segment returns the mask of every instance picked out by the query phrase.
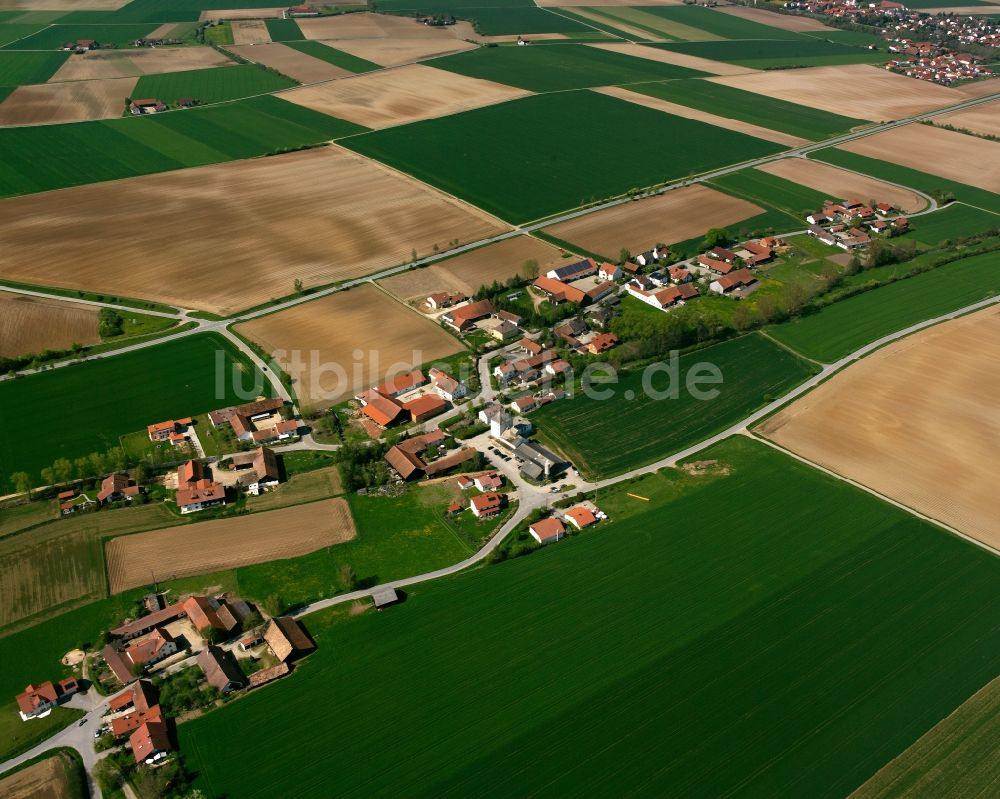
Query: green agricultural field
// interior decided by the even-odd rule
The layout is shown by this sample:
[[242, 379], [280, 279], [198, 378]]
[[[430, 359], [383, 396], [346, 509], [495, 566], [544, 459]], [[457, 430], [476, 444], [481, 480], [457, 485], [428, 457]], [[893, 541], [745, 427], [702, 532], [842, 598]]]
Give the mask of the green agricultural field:
[[46, 82], [62, 65], [71, 56], [67, 53], [61, 52], [18, 52], [0, 51], [0, 86], [15, 86]]
[[804, 38], [801, 34], [766, 25], [696, 5], [661, 6], [642, 8], [643, 12], [692, 28], [696, 28], [723, 39], [736, 40], [800, 40]]
[[43, 24], [13, 23], [4, 23], [0, 25], [0, 47], [6, 46], [19, 40], [33, 35], [45, 27]]
[[358, 532], [357, 539], [301, 557], [242, 567], [237, 570], [240, 588], [245, 595], [262, 601], [276, 595], [283, 610], [346, 590], [338, 581], [338, 569], [345, 564], [352, 568], [360, 586], [370, 586], [378, 583], [428, 571], [458, 562], [473, 552], [445, 523], [442, 517], [449, 501], [442, 487], [411, 486], [402, 498], [350, 495], [348, 499]]
[[[186, 22], [198, 20], [202, 11], [218, 8], [218, 0], [133, 0], [114, 12], [98, 11], [77, 11], [66, 15], [61, 21], [69, 22], [98, 24], [108, 22], [119, 24], [144, 22], [151, 23]], [[240, 8], [274, 8], [273, 0], [241, 0]]]
[[767, 334], [810, 358], [830, 363], [885, 335], [1000, 293], [1000, 271], [997, 267], [997, 252], [990, 252], [963, 259], [835, 303], [811, 315], [768, 328]]
[[870, 124], [864, 120], [855, 119], [700, 79], [668, 81], [628, 86], [630, 90], [723, 116], [747, 122], [810, 140], [822, 140], [855, 127]]
[[272, 41], [281, 42], [303, 40], [305, 37], [298, 25], [295, 19], [265, 19], [267, 29], [271, 37]]
[[866, 47], [871, 44], [884, 49], [887, 41], [872, 32], [840, 30], [831, 28], [823, 31], [809, 31], [802, 34], [813, 38], [829, 40], [835, 43]]
[[[205, 412], [270, 390], [269, 384], [221, 337], [214, 334], [204, 334], [171, 341], [144, 349], [0, 383], [0, 406], [17, 410], [20, 424], [0, 426], [0, 471], [7, 479], [13, 471], [25, 471], [38, 478], [38, 471], [60, 457], [75, 458], [118, 446], [120, 435], [143, 429], [150, 423]], [[245, 374], [244, 394], [239, 395], [230, 378], [237, 368]], [[228, 378], [217, 382], [216, 362], [221, 357]], [[10, 486], [6, 478], [3, 487]]]
[[[548, 404], [531, 415], [542, 439], [554, 445], [588, 476], [604, 478], [639, 467], [679, 451], [730, 426], [810, 377], [814, 368], [756, 333], [681, 356], [678, 365], [678, 396], [664, 398], [644, 389], [643, 371], [620, 373], [617, 385], [597, 387], [608, 392], [607, 399], [592, 399], [583, 395]], [[701, 391], [718, 390], [715, 399], [697, 399], [684, 387], [690, 371], [698, 364], [712, 364], [722, 373], [722, 384], [701, 384]], [[649, 386], [662, 395], [676, 378], [665, 372], [665, 364], [650, 376]]]
[[154, 97], [170, 105], [175, 105], [179, 99], [185, 97], [197, 99], [203, 104], [217, 103], [265, 94], [299, 85], [296, 81], [275, 72], [256, 65], [229, 66], [142, 76], [137, 83], [133, 93], [134, 97]]
[[870, 158], [842, 150], [831, 148], [812, 153], [810, 157], [820, 161], [849, 169], [878, 178], [910, 187], [928, 194], [943, 192], [949, 192], [957, 199], [969, 205], [1000, 213], [1000, 194], [970, 186], [889, 162]]
[[287, 46], [306, 54], [355, 73], [365, 73], [383, 68], [375, 63], [334, 48], [320, 41], [305, 40], [284, 42]]
[[[18, 714], [18, 709], [13, 697], [20, 693], [28, 683], [24, 683], [10, 693], [10, 699], [0, 704], [0, 763], [17, 754], [29, 750], [85, 715], [83, 711], [64, 707], [56, 708], [46, 717], [23, 722]], [[33, 682], [41, 682], [45, 679], [34, 678]]]
[[64, 43], [84, 39], [96, 40], [102, 46], [125, 46], [134, 40], [142, 38], [149, 34], [156, 26], [146, 22], [146, 24], [57, 24], [46, 27], [34, 34], [7, 45], [7, 49], [16, 50], [60, 50]]
[[56, 519], [58, 513], [56, 503], [47, 501], [39, 501], [5, 508], [0, 511], [0, 539], [13, 533]]
[[[726, 477], [690, 477], [677, 473], [635, 484], [648, 503], [624, 495], [631, 485], [597, 498], [613, 519], [602, 527], [521, 558], [409, 589], [407, 601], [391, 610], [344, 619], [342, 614], [316, 614], [302, 620], [319, 645], [291, 677], [178, 727], [179, 749], [203, 793], [253, 799], [281, 795], [492, 797], [555, 796], [775, 796], [844, 797], [963, 702], [1000, 671], [999, 565], [995, 557], [861, 491], [748, 439], [733, 438], [697, 457], [722, 461], [732, 472]], [[316, 696], [332, 696], [331, 712], [317, 711]]]
[[[662, 79], [696, 77], [705, 74], [695, 70], [599, 49], [580, 44], [567, 44], [553, 47], [508, 47], [480, 48], [432, 60], [428, 65], [472, 77], [495, 81], [537, 92], [549, 92]], [[567, 128], [572, 123], [566, 120]]]
[[754, 202], [765, 202], [781, 209], [794, 218], [799, 229], [805, 228], [804, 215], [821, 208], [827, 195], [810, 188], [756, 169], [752, 168], [714, 178], [708, 183], [713, 187]]
[[481, 35], [502, 35], [548, 33], [580, 34], [593, 30], [590, 26], [545, 9], [538, 8], [529, 0], [468, 0], [431, 0], [423, 4], [408, 0], [386, 0], [378, 2], [378, 10], [383, 13], [397, 13], [407, 15], [453, 15], [457, 18], [470, 21]]
[[[776, 153], [784, 149], [779, 145], [692, 120], [685, 119], [592, 92], [584, 91], [534, 96], [446, 117], [383, 130], [343, 140], [346, 147], [402, 170], [512, 222], [524, 222], [629, 191], [739, 161]], [[622, 137], [598, 135], [598, 128], [628, 131], [627, 147]], [[536, 188], [525, 188], [527, 175]]]
[[933, 246], [944, 240], [954, 240], [986, 232], [1000, 230], [1000, 215], [959, 203], [953, 203], [945, 208], [930, 214], [920, 216], [911, 219], [912, 236], [922, 243]]
[[263, 96], [215, 106], [132, 118], [68, 124], [0, 129], [0, 197], [29, 193], [263, 155], [272, 152], [314, 144], [356, 132], [365, 128], [284, 101], [274, 96]]
[[686, 42], [650, 45], [676, 52], [759, 69], [790, 67], [834, 65], [881, 62], [885, 60], [885, 53], [870, 51], [865, 48], [838, 44], [808, 37], [789, 41], [765, 41], [757, 40]]

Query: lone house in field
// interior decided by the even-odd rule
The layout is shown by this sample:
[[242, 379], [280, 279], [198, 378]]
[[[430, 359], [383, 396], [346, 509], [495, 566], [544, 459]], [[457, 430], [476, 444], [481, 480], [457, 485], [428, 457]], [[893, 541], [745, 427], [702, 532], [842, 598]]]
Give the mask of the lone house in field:
[[131, 101], [129, 105], [129, 110], [132, 115], [138, 115], [165, 112], [168, 108], [161, 100], [154, 98], [148, 98], [146, 99], [136, 99]]

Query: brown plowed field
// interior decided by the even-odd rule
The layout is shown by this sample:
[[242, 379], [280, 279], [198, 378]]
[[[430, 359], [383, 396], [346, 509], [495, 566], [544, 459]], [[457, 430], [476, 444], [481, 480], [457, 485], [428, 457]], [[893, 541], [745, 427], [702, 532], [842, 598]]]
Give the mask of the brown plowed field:
[[0, 105], [0, 126], [47, 124], [116, 118], [121, 116], [125, 108], [125, 99], [130, 97], [137, 82], [136, 78], [111, 79], [67, 82], [20, 86]]
[[[280, 363], [293, 378], [295, 389], [302, 403], [312, 407], [326, 407], [383, 380], [386, 376], [461, 351], [461, 343], [440, 327], [369, 283], [239, 325], [238, 330], [271, 353], [281, 352]], [[292, 365], [296, 353], [300, 357], [301, 368]]]
[[85, 345], [99, 342], [97, 309], [93, 307], [55, 300], [44, 299], [9, 293], [0, 290], [0, 358], [41, 352], [46, 349], [68, 349], [74, 342]]
[[927, 202], [915, 192], [823, 163], [799, 158], [790, 158], [759, 166], [759, 170], [811, 188], [826, 194], [832, 199], [839, 200], [857, 198], [865, 202], [874, 198], [877, 202], [889, 202], [906, 213], [912, 213], [925, 209]]
[[47, 11], [109, 11], [116, 10], [124, 6], [130, 0], [0, 0], [0, 10]]
[[363, 12], [315, 18], [297, 19], [298, 26], [307, 39], [335, 40], [350, 39], [420, 39], [460, 41], [477, 38], [474, 30], [469, 22], [459, 22], [455, 25], [444, 27], [432, 27], [417, 23], [412, 17], [385, 15]]
[[259, 19], [249, 19], [245, 20], [235, 20], [231, 22], [231, 27], [233, 39], [235, 45], [247, 45], [267, 43], [271, 42], [271, 36], [264, 21]]
[[471, 296], [481, 286], [491, 284], [495, 279], [503, 284], [509, 277], [522, 274], [525, 262], [532, 259], [538, 261], [540, 274], [565, 263], [559, 249], [525, 234], [493, 244], [420, 269], [413, 270], [381, 280], [379, 284], [395, 296], [405, 301], [425, 299], [431, 293], [442, 291], [461, 292]]
[[996, 412], [1000, 389], [1000, 310], [994, 307], [925, 330], [871, 354], [762, 424], [757, 431], [793, 452], [996, 548], [1000, 546], [1000, 493], [996, 489], [996, 475], [1000, 474], [1000, 418]]
[[353, 539], [357, 532], [346, 500], [335, 498], [262, 513], [257, 513], [120, 537], [107, 542], [106, 553], [111, 593], [117, 593], [158, 580], [178, 578], [302, 555]]
[[210, 20], [234, 20], [268, 18], [282, 18], [288, 6], [283, 7], [258, 8], [240, 9], [219, 9], [202, 11], [199, 18], [201, 21]]
[[631, 43], [597, 43], [590, 46], [632, 56], [694, 69], [720, 76], [743, 75], [750, 73], [755, 73], [759, 71], [747, 67], [715, 61], [699, 57]]
[[454, 39], [349, 39], [326, 41], [322, 43], [380, 65], [388, 67], [411, 63], [423, 59], [464, 51], [475, 47], [473, 43]]
[[[636, 0], [600, 0], [600, 2], [595, 2], [595, 0], [537, 0], [536, 4], [540, 7], [566, 7], [589, 6], [626, 6], [631, 7], [637, 5]], [[641, 6], [662, 6], [681, 5], [684, 0], [642, 0]]]
[[840, 145], [842, 149], [880, 160], [888, 161], [994, 192], [1000, 192], [1000, 143], [922, 124], [912, 124]]
[[73, 799], [80, 796], [78, 789], [70, 787], [70, 780], [66, 764], [67, 756], [59, 752], [53, 752], [46, 758], [15, 773], [0, 778], [0, 795], [8, 799]]
[[817, 20], [808, 17], [785, 15], [762, 9], [739, 6], [725, 6], [718, 8], [720, 12], [776, 28], [794, 32], [827, 31], [832, 30]]
[[284, 155], [197, 168], [10, 199], [0, 201], [0, 277], [36, 284], [128, 294], [225, 315], [291, 293], [296, 278], [311, 286], [356, 277], [411, 260], [411, 249], [424, 256], [454, 240], [468, 244], [510, 228], [501, 222], [411, 179], [335, 146]]
[[870, 65], [858, 64], [764, 71], [750, 74], [709, 78], [714, 82], [851, 117], [881, 122], [903, 118], [963, 101], [964, 97], [954, 90], [930, 82], [917, 80], [894, 74]]
[[728, 118], [683, 105], [618, 87], [602, 87], [595, 91], [649, 108], [678, 116], [703, 122], [758, 138], [792, 147], [808, 144], [808, 140], [739, 120]]
[[[967, 129], [977, 133], [995, 136], [1000, 136], [1000, 101], [998, 101], [969, 109], [937, 117], [934, 123], [950, 125], [960, 129]], [[1000, 81], [996, 81], [995, 90], [1000, 91]]]
[[623, 247], [638, 254], [661, 242], [669, 245], [701, 235], [711, 228], [728, 226], [761, 213], [763, 209], [749, 202], [700, 185], [694, 185], [635, 202], [625, 203], [546, 228], [544, 232], [589, 251], [615, 258]]
[[235, 63], [211, 47], [164, 48], [143, 48], [123, 50], [101, 50], [91, 51], [69, 58], [50, 79], [49, 83], [71, 81], [135, 77], [143, 75], [165, 73], [232, 65]]
[[228, 49], [248, 60], [273, 68], [303, 84], [330, 80], [353, 75], [350, 71], [335, 66], [319, 59], [298, 51], [281, 43], [229, 46]]
[[397, 69], [374, 72], [322, 85], [297, 88], [283, 93], [282, 99], [343, 119], [376, 129], [436, 117], [446, 116], [466, 110], [525, 96], [531, 92], [488, 81], [464, 76], [420, 65], [409, 65]]

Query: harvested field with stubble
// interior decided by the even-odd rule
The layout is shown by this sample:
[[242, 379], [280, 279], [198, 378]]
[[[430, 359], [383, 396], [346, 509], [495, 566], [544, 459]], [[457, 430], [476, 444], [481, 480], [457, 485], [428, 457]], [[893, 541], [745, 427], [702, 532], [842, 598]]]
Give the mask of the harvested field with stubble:
[[235, 45], [251, 45], [267, 43], [271, 42], [271, 37], [265, 22], [259, 19], [248, 19], [246, 20], [235, 20], [231, 22], [233, 41]]
[[296, 50], [281, 43], [272, 42], [264, 44], [227, 46], [227, 49], [248, 60], [274, 69], [301, 83], [314, 83], [349, 76], [353, 73]]
[[[999, 101], [934, 118], [935, 124], [950, 125], [957, 128], [970, 130], [976, 133], [995, 136], [1000, 136], [1000, 101]], [[1000, 81], [995, 81], [994, 90], [1000, 91]]]
[[459, 292], [471, 295], [477, 291], [480, 286], [492, 284], [494, 280], [504, 283], [509, 277], [521, 274], [526, 260], [537, 260], [540, 274], [563, 264], [560, 249], [527, 235], [522, 235], [493, 244], [420, 269], [411, 270], [379, 281], [381, 286], [398, 298], [409, 301], [425, 299], [431, 293], [440, 291]]
[[[295, 278], [309, 287], [356, 277], [408, 261], [414, 248], [421, 257], [455, 239], [467, 244], [509, 229], [494, 218], [364, 158], [332, 146], [268, 158], [217, 165], [0, 201], [4, 224], [0, 233], [0, 277], [29, 283], [113, 293], [121, 292], [224, 315], [292, 293]], [[206, 250], [210, 251], [214, 279], [205, 281]], [[51, 236], [53, 220], [58, 220], [60, 237]]]
[[696, 237], [713, 227], [725, 227], [762, 213], [763, 209], [745, 200], [716, 191], [703, 185], [693, 185], [634, 202], [625, 203], [546, 228], [543, 232], [591, 251], [614, 258], [623, 247], [633, 252], [640, 252], [660, 242], [671, 244]]
[[35, 125], [118, 118], [124, 112], [126, 99], [131, 96], [137, 82], [135, 78], [78, 81], [20, 86], [0, 104], [0, 126]]
[[354, 39], [416, 39], [461, 42], [466, 39], [478, 38], [471, 24], [461, 21], [452, 26], [436, 27], [418, 24], [412, 17], [386, 15], [364, 12], [321, 17], [296, 19], [300, 29], [307, 39], [335, 40]]
[[194, 47], [166, 48], [131, 48], [127, 50], [95, 50], [73, 56], [49, 79], [50, 83], [69, 81], [108, 79], [193, 70], [222, 66], [233, 65], [233, 61], [211, 47]]
[[903, 118], [959, 102], [964, 98], [954, 90], [932, 83], [912, 79], [864, 64], [855, 64], [765, 71], [751, 74], [710, 78], [714, 82], [839, 114], [848, 113], [853, 117], [879, 122]]
[[150, 583], [152, 574], [158, 580], [172, 579], [298, 556], [352, 540], [357, 534], [348, 504], [344, 499], [335, 498], [258, 514], [213, 520], [182, 527], [145, 532], [117, 538], [107, 543], [106, 552], [111, 593], [117, 593]]
[[530, 92], [490, 81], [465, 76], [420, 65], [411, 65], [388, 71], [374, 72], [324, 85], [294, 89], [282, 94], [282, 99], [371, 128], [378, 129], [436, 117], [448, 116], [466, 110], [527, 96]]
[[994, 307], [928, 329], [873, 353], [760, 425], [758, 432], [799, 455], [946, 524], [990, 546], [1000, 549], [1000, 498], [995, 489], [995, 475], [1000, 473], [1000, 426], [996, 411], [996, 397], [1000, 395], [1000, 373], [993, 366], [1000, 362], [1000, 310]]
[[268, 18], [283, 18], [288, 6], [283, 7], [252, 8], [240, 9], [218, 9], [202, 11], [199, 17], [200, 21], [213, 20], [238, 20]]
[[[375, 286], [366, 284], [239, 325], [236, 329], [272, 354], [279, 351], [285, 354], [278, 359], [285, 371], [292, 375], [296, 392], [303, 406], [327, 407], [381, 381], [388, 375], [453, 354], [464, 348], [458, 341], [437, 324], [423, 317]], [[298, 352], [302, 368], [294, 368], [290, 359]]]
[[56, 350], [67, 349], [74, 343], [85, 345], [100, 342], [98, 331], [98, 312], [96, 308], [64, 301], [44, 299], [9, 293], [0, 290], [0, 357], [10, 357], [32, 353], [39, 353], [47, 349]]
[[857, 198], [865, 202], [874, 198], [877, 202], [888, 202], [906, 213], [914, 213], [927, 207], [927, 200], [913, 191], [823, 163], [799, 158], [777, 161], [757, 167], [757, 169], [827, 194], [832, 199], [839, 200]]
[[832, 29], [813, 18], [801, 16], [785, 15], [763, 9], [740, 6], [726, 6], [718, 9], [719, 12], [754, 22], [792, 32], [829, 31]]
[[631, 43], [596, 43], [589, 46], [623, 54], [688, 68], [716, 75], [725, 76], [751, 74], [759, 71], [748, 67], [725, 63], [687, 54]]
[[345, 39], [322, 42], [335, 48], [386, 67], [396, 66], [434, 57], [465, 51], [475, 47], [473, 43], [454, 39], [407, 39]]
[[77, 783], [71, 778], [70, 769], [74, 767], [68, 756], [61, 752], [57, 752], [11, 775], [0, 777], [0, 795], [8, 799], [77, 799], [80, 795], [71, 785]]
[[791, 147], [796, 147], [809, 143], [808, 140], [737, 119], [729, 118], [645, 94], [641, 94], [621, 87], [602, 87], [596, 91], [652, 109], [699, 121]]
[[837, 148], [872, 158], [898, 164], [1000, 194], [1000, 143], [923, 124], [912, 124], [844, 144]]

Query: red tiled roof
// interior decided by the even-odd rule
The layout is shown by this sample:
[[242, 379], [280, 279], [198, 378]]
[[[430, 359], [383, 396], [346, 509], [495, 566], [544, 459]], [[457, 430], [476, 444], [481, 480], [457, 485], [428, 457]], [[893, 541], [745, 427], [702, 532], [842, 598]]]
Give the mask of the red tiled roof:
[[384, 396], [389, 397], [406, 391], [413, 388], [424, 384], [428, 380], [420, 369], [397, 375], [387, 380], [383, 383], [373, 388], [373, 390]]
[[160, 751], [169, 751], [171, 747], [166, 724], [161, 721], [150, 721], [142, 724], [130, 737], [130, 743], [136, 762], [142, 762], [148, 757]]
[[578, 527], [582, 528], [590, 525], [596, 523], [597, 517], [588, 508], [581, 506], [577, 506], [566, 511], [565, 515], [573, 521]]
[[367, 391], [360, 396], [364, 403], [362, 413], [384, 428], [389, 425], [402, 413], [402, 408], [397, 402], [374, 391]]
[[225, 485], [206, 479], [201, 479], [188, 486], [178, 488], [175, 499], [178, 507], [182, 507], [225, 499]]
[[27, 715], [33, 713], [39, 706], [48, 702], [56, 702], [58, 695], [55, 686], [51, 681], [47, 681], [38, 685], [33, 685], [29, 684], [21, 694], [18, 694], [16, 698], [19, 709]]
[[587, 296], [585, 292], [575, 287], [545, 276], [541, 276], [534, 281], [533, 285], [540, 289], [550, 296], [551, 300], [556, 303], [563, 301], [568, 301], [576, 303], [582, 303]]
[[481, 513], [499, 510], [502, 504], [502, 495], [495, 492], [488, 492], [472, 498], [471, 501], [472, 506]]
[[530, 525], [529, 529], [535, 533], [542, 542], [549, 540], [555, 539], [565, 533], [565, 527], [561, 521], [555, 517], [548, 517]]
[[450, 312], [452, 323], [456, 328], [461, 329], [468, 323], [489, 315], [493, 312], [493, 307], [490, 301], [486, 299], [474, 302]]
[[445, 409], [446, 404], [442, 398], [435, 394], [426, 394], [404, 404], [403, 409], [411, 414], [411, 418], [416, 420], [420, 417], [437, 413]]

